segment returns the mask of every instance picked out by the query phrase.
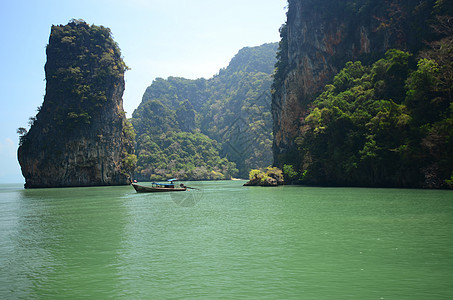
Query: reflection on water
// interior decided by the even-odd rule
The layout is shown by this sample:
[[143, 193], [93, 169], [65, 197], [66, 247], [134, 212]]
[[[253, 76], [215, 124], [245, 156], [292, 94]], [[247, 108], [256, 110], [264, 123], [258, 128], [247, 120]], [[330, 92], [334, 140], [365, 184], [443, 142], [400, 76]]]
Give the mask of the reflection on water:
[[189, 183], [194, 187], [201, 187], [201, 191], [181, 194], [138, 194], [130, 187], [108, 187], [24, 190], [18, 187], [0, 186], [0, 297], [5, 298], [188, 298], [221, 298], [386, 299], [447, 299], [453, 297], [453, 285], [450, 279], [453, 274], [453, 195], [451, 191], [429, 191], [415, 190], [316, 188], [287, 186], [274, 188], [242, 187], [242, 182], [217, 182]]

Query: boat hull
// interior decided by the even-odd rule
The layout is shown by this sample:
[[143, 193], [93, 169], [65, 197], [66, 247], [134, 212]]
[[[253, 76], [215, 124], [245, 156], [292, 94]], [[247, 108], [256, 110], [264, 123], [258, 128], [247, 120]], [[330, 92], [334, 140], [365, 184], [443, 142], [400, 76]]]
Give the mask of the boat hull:
[[133, 183], [132, 185], [136, 191], [136, 192], [140, 193], [144, 193], [163, 192], [169, 192], [186, 191], [187, 188], [175, 188], [157, 187], [150, 187], [138, 185]]

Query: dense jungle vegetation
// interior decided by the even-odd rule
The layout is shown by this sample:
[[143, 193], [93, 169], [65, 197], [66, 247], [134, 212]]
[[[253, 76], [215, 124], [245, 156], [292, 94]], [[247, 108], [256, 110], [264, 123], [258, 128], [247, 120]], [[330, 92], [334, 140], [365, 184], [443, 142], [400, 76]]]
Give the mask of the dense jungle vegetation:
[[236, 176], [246, 178], [250, 169], [272, 164], [272, 119], [270, 111], [270, 87], [272, 83], [272, 75], [276, 59], [277, 43], [259, 46], [243, 48], [231, 61], [228, 67], [220, 70], [216, 76], [207, 80], [202, 78], [194, 80], [174, 77], [166, 79], [158, 78], [149, 86], [143, 96], [142, 102], [133, 114], [131, 120], [137, 133], [136, 140], [136, 151], [138, 158], [135, 177], [141, 180], [157, 180], [172, 177], [183, 179], [226, 179]]
[[[413, 45], [408, 45], [412, 52], [391, 49], [379, 60], [372, 62], [368, 60], [348, 62], [308, 108], [300, 126], [300, 135], [295, 139], [298, 149], [297, 157], [293, 157], [292, 162], [298, 174], [296, 181], [308, 184], [323, 185], [358, 186], [433, 187], [453, 186], [453, 30], [452, 3], [445, 1], [421, 1], [409, 11], [413, 16], [425, 16], [419, 19], [400, 16], [408, 11], [398, 11], [398, 2], [388, 9], [394, 9], [395, 19], [389, 20], [398, 31], [399, 21], [404, 20], [415, 30], [423, 28]], [[279, 58], [274, 86], [280, 87], [289, 68], [286, 60], [287, 50], [287, 28], [282, 26]], [[368, 9], [372, 6], [380, 7], [385, 4], [374, 1], [346, 1], [349, 9], [357, 8]]]
[[[305, 172], [302, 177], [303, 182], [315, 184], [362, 185], [370, 178], [380, 186], [409, 186], [414, 182], [424, 181], [423, 176], [440, 173], [447, 179], [453, 164], [453, 108], [451, 96], [452, 78], [445, 78], [446, 73], [452, 73], [451, 65], [440, 65], [434, 60], [426, 58], [419, 59], [415, 70], [410, 70], [413, 55], [399, 50], [389, 50], [384, 58], [369, 66], [363, 66], [360, 61], [348, 63], [315, 101], [307, 116], [301, 129], [302, 134], [297, 141]], [[420, 173], [420, 167], [425, 171]]]

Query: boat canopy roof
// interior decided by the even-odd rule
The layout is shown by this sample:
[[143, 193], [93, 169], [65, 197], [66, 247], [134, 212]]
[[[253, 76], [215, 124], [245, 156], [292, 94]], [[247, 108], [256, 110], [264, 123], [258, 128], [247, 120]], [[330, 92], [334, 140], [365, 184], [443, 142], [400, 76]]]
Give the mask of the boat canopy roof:
[[174, 181], [178, 181], [178, 179], [174, 178], [172, 179], [168, 179], [167, 182], [169, 183], [162, 183], [156, 182], [152, 182], [153, 185], [168, 186], [172, 186], [174, 185]]
[[155, 185], [168, 186], [172, 186], [175, 184], [171, 183], [163, 183], [153, 182], [151, 183]]

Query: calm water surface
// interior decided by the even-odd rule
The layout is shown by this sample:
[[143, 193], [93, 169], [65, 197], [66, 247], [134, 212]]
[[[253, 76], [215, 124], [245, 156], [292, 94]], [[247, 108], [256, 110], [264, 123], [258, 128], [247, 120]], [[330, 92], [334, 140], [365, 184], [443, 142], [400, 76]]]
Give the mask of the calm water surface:
[[453, 299], [453, 191], [341, 188], [318, 188], [287, 186], [275, 188], [243, 187], [241, 181], [194, 182], [189, 185], [203, 189], [176, 194], [136, 194], [132, 187], [109, 187], [25, 190], [19, 185], [0, 185], [0, 299], [20, 298], [127, 298], [180, 299], [195, 298], [314, 299]]

